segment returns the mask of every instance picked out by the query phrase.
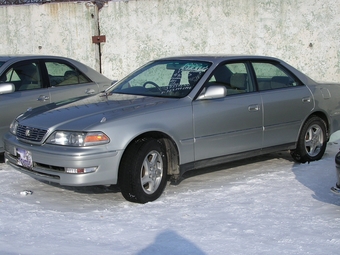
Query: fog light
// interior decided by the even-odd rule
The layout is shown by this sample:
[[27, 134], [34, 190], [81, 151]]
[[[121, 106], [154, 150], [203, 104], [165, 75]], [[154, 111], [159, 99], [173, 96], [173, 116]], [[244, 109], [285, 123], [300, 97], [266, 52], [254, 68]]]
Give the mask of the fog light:
[[91, 173], [96, 171], [97, 167], [89, 167], [85, 168], [65, 168], [66, 173], [74, 174], [78, 174]]

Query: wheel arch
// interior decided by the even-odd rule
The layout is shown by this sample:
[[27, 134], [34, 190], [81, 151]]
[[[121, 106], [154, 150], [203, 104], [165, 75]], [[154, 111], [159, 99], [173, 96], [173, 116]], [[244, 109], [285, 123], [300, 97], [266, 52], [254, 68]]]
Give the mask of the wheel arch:
[[318, 112], [314, 112], [308, 116], [304, 122], [304, 123], [313, 116], [317, 116], [318, 117], [324, 121], [326, 126], [326, 140], [328, 141], [330, 137], [331, 133], [330, 135], [330, 123], [329, 119], [325, 113], [321, 111], [316, 111]]
[[127, 148], [137, 141], [141, 141], [144, 139], [155, 139], [159, 141], [165, 148], [165, 149], [167, 156], [167, 163], [168, 167], [167, 171], [167, 175], [174, 176], [179, 176], [180, 174], [179, 163], [179, 151], [177, 146], [174, 140], [168, 135], [162, 132], [158, 131], [151, 131], [140, 134], [136, 137], [130, 141], [130, 142], [127, 146], [122, 156], [123, 159], [125, 153], [126, 153]]

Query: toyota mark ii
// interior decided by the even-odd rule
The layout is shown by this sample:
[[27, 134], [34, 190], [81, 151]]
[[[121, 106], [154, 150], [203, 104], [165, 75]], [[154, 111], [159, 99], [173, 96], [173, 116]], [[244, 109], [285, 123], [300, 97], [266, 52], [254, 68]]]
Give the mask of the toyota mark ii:
[[4, 137], [6, 162], [15, 168], [35, 178], [70, 186], [81, 186], [118, 184], [125, 199], [133, 202], [144, 203], [155, 200], [161, 196], [168, 180], [177, 181], [187, 171], [281, 150], [290, 150], [292, 157], [298, 162], [308, 162], [321, 159], [331, 134], [339, 129], [340, 117], [340, 87], [336, 84], [319, 84], [283, 61], [275, 58], [261, 56], [203, 55], [201, 56], [184, 56], [159, 59], [148, 63], [126, 77], [105, 91], [99, 94], [50, 104], [29, 110], [16, 118], [11, 125], [10, 130]]

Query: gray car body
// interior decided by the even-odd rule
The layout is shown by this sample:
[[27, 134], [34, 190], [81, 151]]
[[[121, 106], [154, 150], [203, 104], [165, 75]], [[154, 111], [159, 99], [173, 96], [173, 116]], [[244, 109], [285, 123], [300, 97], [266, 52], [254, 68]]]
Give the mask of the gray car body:
[[[10, 124], [15, 117], [29, 108], [33, 108], [53, 102], [64, 100], [68, 98], [97, 93], [109, 87], [112, 81], [93, 69], [73, 59], [63, 57], [42, 55], [0, 55], [0, 62], [5, 62], [0, 68], [0, 76], [15, 64], [20, 62], [32, 60], [37, 61], [62, 61], [78, 69], [89, 78], [91, 82], [61, 86], [59, 87], [51, 86], [47, 80], [43, 81], [42, 88], [32, 90], [8, 92], [2, 94], [3, 89], [9, 84], [0, 82], [0, 110], [1, 114], [0, 123], [0, 137], [2, 138], [7, 131]], [[3, 142], [0, 138], [0, 153], [4, 151]]]
[[[340, 85], [317, 83], [296, 69], [279, 59], [259, 56], [206, 56], [187, 56], [168, 58], [162, 60], [199, 60], [211, 62], [211, 66], [188, 95], [182, 98], [166, 98], [116, 94], [108, 95], [104, 93], [82, 99], [40, 107], [26, 113], [18, 119], [19, 123], [25, 126], [48, 130], [42, 142], [36, 143], [21, 140], [11, 133], [4, 135], [6, 161], [17, 169], [36, 178], [65, 185], [76, 186], [117, 184], [118, 180], [118, 172], [122, 155], [129, 144], [137, 138], [146, 134], [170, 141], [170, 154], [179, 154], [172, 159], [168, 174], [181, 175], [186, 171], [280, 150], [295, 149], [301, 128], [306, 119], [313, 114], [321, 116], [327, 121], [328, 135], [340, 129]], [[272, 61], [280, 64], [297, 77], [304, 85], [296, 88], [272, 90], [211, 99], [200, 97], [202, 87], [211, 75], [216, 66], [223, 62], [250, 60]], [[47, 137], [55, 130], [101, 131], [109, 136], [110, 142], [103, 145], [84, 147], [75, 147], [57, 146], [45, 143]], [[17, 161], [17, 147], [31, 152], [33, 161], [37, 164], [31, 169], [22, 168]], [[96, 173], [74, 175], [63, 172], [63, 167], [89, 167], [98, 166]]]

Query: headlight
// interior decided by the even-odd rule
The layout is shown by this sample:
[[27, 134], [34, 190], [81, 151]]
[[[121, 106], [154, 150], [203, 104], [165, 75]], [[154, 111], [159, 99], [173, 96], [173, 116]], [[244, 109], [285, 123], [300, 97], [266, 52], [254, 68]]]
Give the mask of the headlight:
[[10, 129], [9, 130], [12, 134], [16, 135], [17, 128], [19, 124], [17, 120], [23, 115], [25, 114], [23, 113], [22, 113], [16, 117], [12, 122], [10, 125]]
[[10, 129], [9, 129], [12, 134], [16, 135], [16, 131], [18, 126], [18, 121], [15, 119], [10, 125]]
[[109, 137], [102, 132], [76, 132], [60, 131], [56, 131], [48, 138], [46, 143], [51, 144], [69, 146], [81, 147], [86, 146], [96, 145], [103, 144], [111, 142], [110, 141]]

